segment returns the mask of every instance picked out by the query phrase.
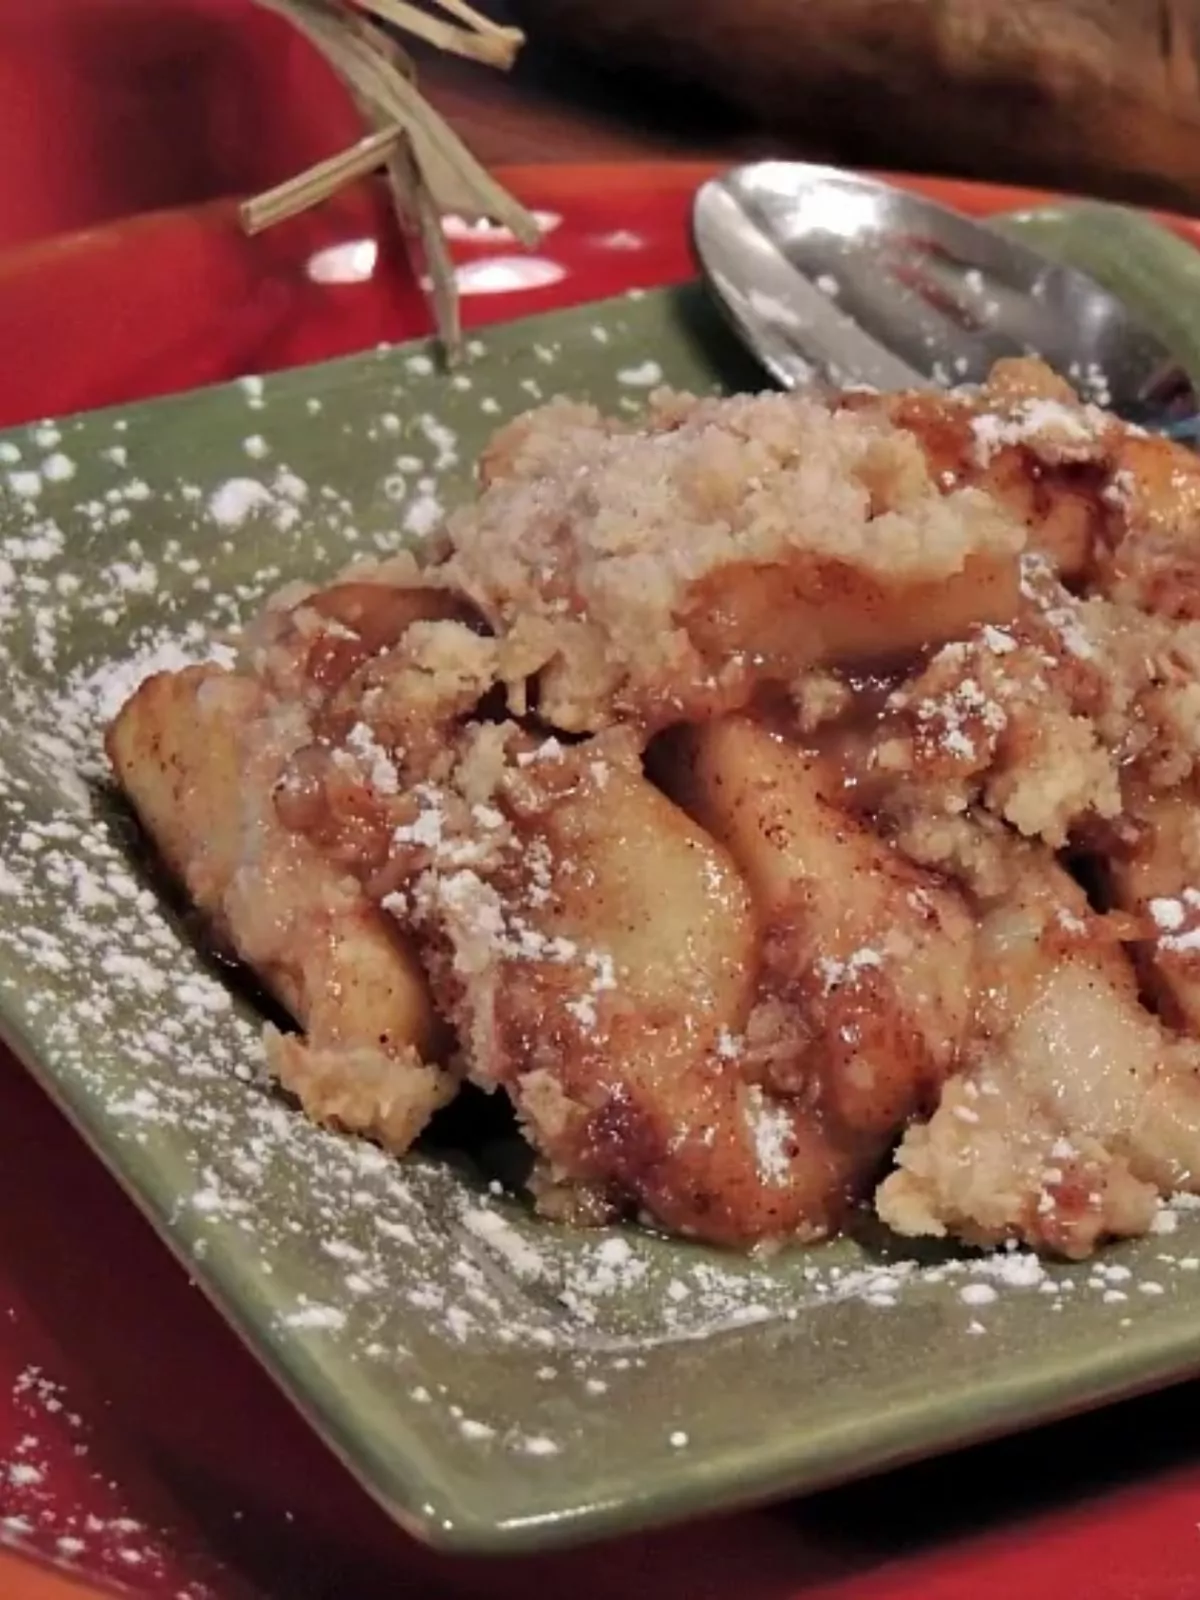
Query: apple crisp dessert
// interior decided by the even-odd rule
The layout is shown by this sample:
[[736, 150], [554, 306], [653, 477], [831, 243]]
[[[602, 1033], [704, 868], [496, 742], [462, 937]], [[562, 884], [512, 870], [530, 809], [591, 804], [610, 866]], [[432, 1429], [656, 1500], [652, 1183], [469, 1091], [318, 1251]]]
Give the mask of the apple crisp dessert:
[[632, 1212], [672, 1232], [734, 1246], [827, 1236], [864, 1200], [898, 1233], [1025, 1244], [1072, 1257], [1149, 1227], [1161, 1194], [1200, 1187], [1200, 460], [1086, 405], [1040, 363], [1012, 361], [970, 392], [697, 398], [661, 392], [636, 425], [560, 400], [503, 427], [483, 456], [476, 502], [449, 517], [434, 556], [362, 563], [325, 588], [284, 590], [242, 634], [233, 670], [207, 665], [149, 678], [114, 719], [107, 742], [117, 780], [218, 942], [249, 966], [298, 1024], [266, 1035], [270, 1068], [312, 1117], [403, 1151], [465, 1082], [509, 1096], [537, 1160], [533, 1192], [546, 1215], [588, 1221]]

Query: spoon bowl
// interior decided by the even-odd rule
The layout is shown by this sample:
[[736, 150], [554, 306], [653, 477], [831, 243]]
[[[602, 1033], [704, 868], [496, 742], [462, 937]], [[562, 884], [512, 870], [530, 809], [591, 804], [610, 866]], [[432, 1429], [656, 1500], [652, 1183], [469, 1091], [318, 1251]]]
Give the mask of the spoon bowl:
[[1134, 318], [1123, 301], [1078, 269], [1049, 260], [1028, 246], [938, 204], [870, 177], [814, 164], [766, 160], [740, 167], [701, 186], [693, 203], [693, 239], [705, 277], [742, 337], [770, 373], [786, 387], [817, 381], [840, 387], [913, 388], [981, 383], [999, 358], [1036, 354], [1089, 399], [1140, 425], [1186, 434], [1194, 421], [1198, 398], [1191, 380], [1158, 337]]

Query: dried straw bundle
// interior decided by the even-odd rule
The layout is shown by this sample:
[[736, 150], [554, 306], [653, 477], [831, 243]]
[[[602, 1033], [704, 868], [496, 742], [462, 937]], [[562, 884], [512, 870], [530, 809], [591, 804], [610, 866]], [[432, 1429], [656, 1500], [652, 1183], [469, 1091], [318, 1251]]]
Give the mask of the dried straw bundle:
[[494, 181], [417, 90], [415, 64], [382, 24], [404, 31], [436, 47], [504, 70], [510, 67], [524, 39], [519, 30], [497, 26], [461, 0], [429, 0], [446, 16], [434, 15], [407, 0], [257, 0], [289, 21], [318, 49], [349, 88], [372, 131], [348, 149], [242, 205], [240, 218], [251, 235], [320, 203], [350, 183], [376, 170], [385, 170], [397, 217], [419, 277], [427, 280], [438, 332], [450, 363], [456, 358], [462, 338], [455, 278], [440, 219], [448, 212], [503, 224], [524, 244], [536, 244], [539, 229], [531, 214]]

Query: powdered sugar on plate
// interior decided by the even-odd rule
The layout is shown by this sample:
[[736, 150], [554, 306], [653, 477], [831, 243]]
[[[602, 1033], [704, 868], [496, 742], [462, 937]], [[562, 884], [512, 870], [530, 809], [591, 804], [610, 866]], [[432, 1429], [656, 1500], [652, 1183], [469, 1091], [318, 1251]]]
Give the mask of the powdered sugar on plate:
[[93, 1460], [91, 1428], [67, 1389], [39, 1366], [29, 1365], [18, 1374], [8, 1394], [0, 1392], [0, 1412], [5, 1418], [5, 1435], [15, 1440], [6, 1458], [0, 1458], [0, 1542], [11, 1543], [121, 1583], [186, 1600], [216, 1600], [217, 1590], [201, 1578], [185, 1578], [184, 1565], [195, 1570], [198, 1558], [190, 1550], [183, 1561], [165, 1534], [134, 1516], [123, 1490], [102, 1458]]
[[[997, 1364], [1016, 1326], [1040, 1340], [1084, 1305], [1120, 1338], [1125, 1323], [1161, 1313], [1200, 1260], [1195, 1219], [1180, 1209], [1153, 1239], [1152, 1267], [1136, 1272], [1115, 1254], [1081, 1268], [1049, 1267], [1024, 1253], [899, 1259], [845, 1242], [748, 1261], [631, 1230], [580, 1235], [534, 1220], [525, 1204], [431, 1153], [396, 1162], [368, 1144], [314, 1128], [263, 1079], [259, 1015], [230, 977], [205, 959], [145, 865], [130, 819], [107, 788], [100, 736], [107, 720], [146, 673], [227, 653], [226, 631], [284, 581], [328, 573], [358, 553], [434, 532], [445, 509], [469, 491], [470, 463], [491, 423], [474, 391], [442, 387], [424, 357], [383, 354], [320, 388], [309, 373], [171, 402], [190, 426], [161, 434], [163, 408], [60, 424], [54, 448], [78, 465], [74, 476], [45, 476], [46, 449], [25, 435], [12, 439], [5, 471], [38, 470], [38, 494], [6, 493], [0, 547], [0, 636], [7, 733], [0, 743], [0, 1006], [54, 1088], [195, 1268], [236, 1298], [252, 1283], [259, 1342], [302, 1394], [312, 1370], [332, 1375], [359, 1413], [391, 1418], [397, 1431], [450, 1461], [484, 1452], [551, 1486], [570, 1462], [588, 1469], [595, 1438], [617, 1452], [628, 1419], [677, 1388], [690, 1414], [659, 1430], [662, 1461], [705, 1448], [709, 1363], [751, 1352], [726, 1382], [750, 1383], [765, 1351], [791, 1364], [798, 1407], [836, 1393], [837, 1350], [852, 1335], [869, 1358], [862, 1318], [886, 1332], [908, 1317]], [[584, 327], [578, 338], [613, 365], [607, 403], [650, 376], [645, 347], [611, 320], [611, 348]], [[543, 355], [509, 354], [508, 388], [555, 377]], [[779, 1129], [747, 1109], [764, 1173], [779, 1161]], [[881, 958], [859, 951], [829, 981], [851, 982]], [[665, 360], [654, 362], [654, 381], [689, 382]], [[248, 461], [242, 442], [261, 433], [270, 455]], [[32, 1494], [31, 1458], [8, 1485]]]

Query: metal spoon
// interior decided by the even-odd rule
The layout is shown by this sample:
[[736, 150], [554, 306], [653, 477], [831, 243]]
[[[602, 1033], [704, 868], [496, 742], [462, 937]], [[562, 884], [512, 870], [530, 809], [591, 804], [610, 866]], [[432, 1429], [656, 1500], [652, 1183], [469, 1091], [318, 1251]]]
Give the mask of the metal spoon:
[[1191, 380], [1156, 336], [1134, 320], [1123, 302], [1088, 276], [940, 205], [867, 177], [816, 164], [768, 161], [738, 168], [701, 186], [693, 203], [693, 238], [706, 278], [749, 348], [784, 387], [823, 381], [839, 387], [918, 388], [982, 382], [997, 358], [1036, 353], [1083, 394], [1129, 420], [1189, 440], [1200, 434], [1200, 399]]

